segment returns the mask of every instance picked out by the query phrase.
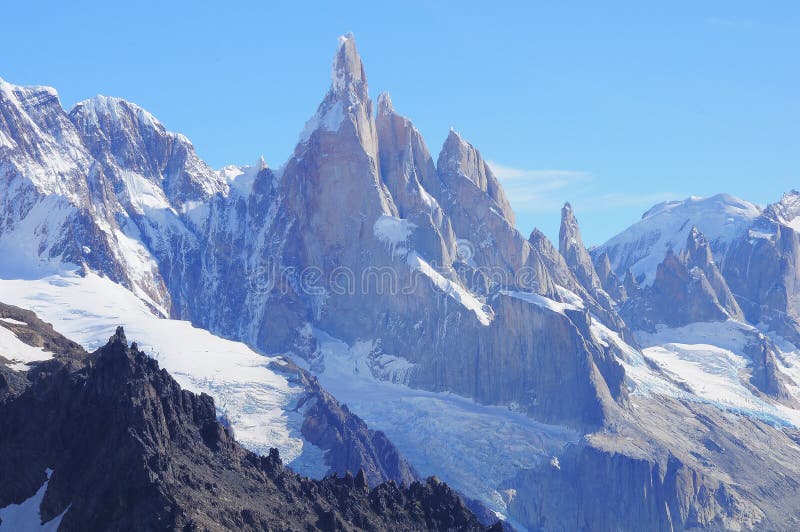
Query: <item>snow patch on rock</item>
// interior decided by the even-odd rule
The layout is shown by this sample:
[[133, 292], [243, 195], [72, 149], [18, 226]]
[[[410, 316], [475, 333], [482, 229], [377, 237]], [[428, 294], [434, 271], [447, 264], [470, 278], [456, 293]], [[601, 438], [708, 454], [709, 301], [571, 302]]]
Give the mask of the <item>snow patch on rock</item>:
[[42, 523], [40, 508], [48, 487], [49, 481], [53, 472], [50, 468], [45, 470], [47, 479], [34, 495], [19, 504], [13, 504], [0, 509], [0, 532], [57, 532], [62, 519], [70, 507], [60, 514], [46, 523]]
[[376, 221], [373, 226], [373, 233], [382, 242], [396, 246], [408, 240], [416, 225], [408, 220], [386, 215], [382, 215]]
[[473, 294], [455, 282], [446, 278], [438, 272], [416, 252], [410, 252], [407, 257], [407, 263], [412, 269], [420, 272], [430, 279], [436, 288], [468, 310], [472, 311], [482, 325], [489, 326], [494, 318], [494, 315], [489, 306], [484, 304]]
[[[37, 362], [51, 359], [54, 353], [46, 351], [39, 347], [33, 347], [23, 342], [10, 330], [0, 324], [0, 359], [5, 359], [11, 361], [7, 366], [16, 371], [27, 371], [29, 363]], [[2, 321], [11, 324], [24, 324], [24, 322], [20, 322], [3, 318]]]

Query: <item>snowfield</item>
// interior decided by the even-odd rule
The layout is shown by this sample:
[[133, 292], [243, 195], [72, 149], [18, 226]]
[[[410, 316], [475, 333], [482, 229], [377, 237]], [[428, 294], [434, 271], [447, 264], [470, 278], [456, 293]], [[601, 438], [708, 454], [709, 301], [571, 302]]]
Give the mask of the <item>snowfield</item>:
[[[643, 348], [640, 356], [616, 335], [594, 320], [593, 333], [605, 341], [612, 341], [625, 350], [626, 359], [622, 361], [634, 393], [649, 395], [664, 395], [711, 404], [723, 410], [765, 421], [774, 425], [800, 427], [800, 411], [757, 394], [747, 382], [752, 361], [745, 351], [745, 346], [761, 333], [754, 327], [731, 320], [724, 322], [700, 322], [677, 328], [659, 327], [656, 333], [636, 332]], [[800, 353], [783, 346], [779, 359], [780, 370], [795, 380], [800, 374]], [[795, 386], [793, 390], [795, 397], [800, 397], [800, 389]]]

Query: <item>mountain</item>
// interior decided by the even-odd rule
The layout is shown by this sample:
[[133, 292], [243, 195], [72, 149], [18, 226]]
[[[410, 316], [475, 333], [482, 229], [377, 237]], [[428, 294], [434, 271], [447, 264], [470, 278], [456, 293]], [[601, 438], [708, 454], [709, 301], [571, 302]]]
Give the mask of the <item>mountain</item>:
[[6, 481], [0, 487], [0, 524], [29, 529], [41, 523], [60, 530], [191, 529], [291, 530], [332, 529], [479, 530], [485, 529], [447, 486], [433, 478], [405, 486], [390, 482], [370, 489], [365, 472], [317, 481], [299, 476], [284, 467], [276, 448], [261, 457], [244, 449], [234, 439], [230, 429], [218, 422], [212, 398], [182, 390], [176, 381], [134, 345], [129, 345], [120, 327], [105, 346], [90, 355], [67, 341], [30, 314], [5, 306], [1, 312], [27, 318], [28, 339], [41, 340], [56, 351], [54, 358], [31, 367], [23, 387], [0, 401], [0, 472]]
[[800, 271], [797, 266], [800, 240], [797, 230], [797, 206], [800, 196], [799, 192], [793, 191], [784, 195], [779, 202], [769, 205], [748, 229], [747, 233], [737, 240], [728, 252], [722, 267], [722, 272], [740, 303], [749, 322], [763, 324], [764, 328], [786, 338], [796, 344], [800, 341], [800, 282]]
[[639, 329], [654, 331], [656, 324], [665, 324], [672, 327], [678, 327], [695, 322], [724, 321], [728, 319], [744, 321], [744, 317], [736, 300], [714, 261], [708, 241], [693, 225], [683, 251], [678, 255], [670, 248], [662, 262], [657, 267], [654, 283], [626, 299], [621, 312], [628, 324]]
[[[184, 389], [214, 397], [217, 417], [230, 427], [239, 443], [266, 458], [275, 446], [289, 467], [318, 480], [331, 471], [364, 469], [367, 485], [437, 475], [478, 509], [495, 511], [519, 529], [787, 529], [797, 521], [800, 338], [797, 334], [797, 192], [765, 209], [727, 195], [658, 204], [631, 227], [595, 250], [584, 248], [576, 211], [565, 204], [558, 246], [536, 230], [527, 238], [516, 229], [507, 197], [479, 150], [452, 129], [438, 154], [432, 154], [419, 131], [385, 93], [371, 102], [365, 67], [351, 34], [340, 38], [333, 61], [331, 83], [288, 160], [274, 169], [260, 159], [254, 165], [210, 170], [183, 135], [169, 132], [142, 108], [119, 98], [95, 97], [64, 112], [53, 89], [3, 86], [0, 158], [5, 190], [0, 238], [0, 299], [34, 312], [92, 352], [102, 332], [122, 323], [139, 348], [170, 372]], [[52, 357], [6, 336], [15, 367]], [[8, 395], [25, 384], [10, 370], [2, 370]]]
[[[293, 156], [278, 172], [261, 166], [250, 179], [250, 189], [232, 186], [200, 162], [185, 137], [167, 132], [150, 114], [120, 99], [100, 97], [78, 104], [67, 116], [59, 108], [52, 111], [81, 142], [77, 149], [102, 178], [105, 195], [89, 207], [111, 216], [90, 215], [90, 226], [126, 238], [102, 256], [105, 266], [62, 256], [61, 260], [100, 272], [132, 289], [165, 315], [188, 320], [215, 333], [248, 343], [269, 353], [291, 352], [312, 366], [320, 356], [317, 339], [306, 331], [317, 330], [349, 343], [371, 342], [370, 365], [378, 373], [382, 358], [404, 358], [402, 381], [417, 388], [458, 393], [488, 404], [513, 404], [540, 420], [595, 427], [603, 424], [606, 402], [623, 394], [618, 363], [581, 331], [586, 319], [530, 303], [529, 292], [558, 303], [572, 297], [555, 286], [553, 275], [570, 277], [570, 272], [551, 272], [536, 249], [513, 227], [513, 216], [500, 186], [478, 150], [451, 131], [435, 165], [418, 131], [394, 110], [387, 95], [374, 113], [363, 66], [352, 36], [342, 37], [334, 59], [331, 87], [302, 134]], [[555, 397], [565, 384], [575, 391], [566, 402]], [[488, 354], [502, 353], [506, 359], [498, 365]], [[79, 174], [73, 179], [93, 183], [92, 176]], [[101, 254], [88, 242], [92, 257]]]
[[693, 240], [690, 233], [697, 231], [703, 234], [711, 254], [702, 251], [702, 262], [713, 262], [720, 275], [710, 272], [718, 291], [731, 292], [722, 294], [732, 318], [763, 325], [764, 329], [796, 343], [800, 340], [800, 323], [796, 306], [798, 269], [796, 265], [797, 233], [794, 227], [797, 218], [798, 193], [793, 191], [784, 195], [782, 199], [762, 210], [752, 204], [725, 194], [657, 205], [644, 214], [642, 220], [592, 251], [595, 259], [606, 253], [617, 276], [624, 275], [629, 268], [642, 286], [654, 284], [659, 266], [671, 250], [680, 254]]
[[654, 281], [657, 266], [670, 248], [676, 253], [681, 252], [693, 226], [703, 233], [710, 243], [713, 252], [717, 255], [724, 252], [733, 240], [746, 233], [751, 223], [760, 215], [761, 211], [756, 205], [726, 194], [721, 194], [705, 198], [693, 197], [686, 200], [664, 202], [653, 207], [643, 214], [642, 219], [594, 250], [592, 254], [596, 257], [604, 253], [608, 254], [613, 270], [622, 277], [629, 268], [640, 284], [649, 285]]

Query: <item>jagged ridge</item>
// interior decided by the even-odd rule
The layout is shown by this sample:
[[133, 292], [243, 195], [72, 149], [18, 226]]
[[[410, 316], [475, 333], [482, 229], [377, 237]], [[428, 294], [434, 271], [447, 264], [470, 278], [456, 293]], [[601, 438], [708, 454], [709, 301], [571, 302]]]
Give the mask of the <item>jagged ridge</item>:
[[264, 458], [244, 450], [217, 420], [212, 398], [184, 391], [157, 363], [140, 352], [134, 344], [129, 347], [120, 327], [107, 345], [88, 357], [77, 370], [56, 359], [40, 365], [37, 376], [23, 392], [0, 403], [0, 476], [11, 481], [0, 484], [0, 508], [29, 498], [44, 481], [45, 468], [53, 469], [40, 511], [44, 522], [63, 514], [59, 530], [188, 529], [294, 530], [331, 529], [482, 530], [482, 526], [448, 487], [434, 479], [404, 487], [389, 482], [370, 490], [364, 473], [315, 481], [301, 477], [284, 468], [275, 448]]

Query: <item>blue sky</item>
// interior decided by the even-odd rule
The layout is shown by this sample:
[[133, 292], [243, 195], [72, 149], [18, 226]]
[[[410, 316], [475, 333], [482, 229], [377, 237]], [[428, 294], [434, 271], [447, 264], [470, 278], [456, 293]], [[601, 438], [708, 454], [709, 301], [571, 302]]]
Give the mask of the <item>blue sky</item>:
[[573, 203], [588, 244], [600, 243], [634, 221], [655, 201], [725, 191], [764, 205], [800, 183], [800, 5], [793, 1], [467, 2], [407, 1], [387, 7], [375, 2], [186, 3], [161, 1], [127, 7], [108, 2], [4, 2], [0, 77], [17, 84], [46, 84], [58, 88], [64, 107], [98, 93], [124, 97], [150, 110], [170, 129], [186, 134], [211, 166], [253, 163], [261, 153], [273, 167], [287, 159], [303, 126], [327, 90], [337, 35], [353, 31], [363, 57], [373, 98], [384, 89], [390, 92], [397, 110], [413, 119], [435, 157], [452, 126], [492, 161], [505, 184], [524, 234], [536, 226], [557, 237], [560, 205], [567, 200]]

